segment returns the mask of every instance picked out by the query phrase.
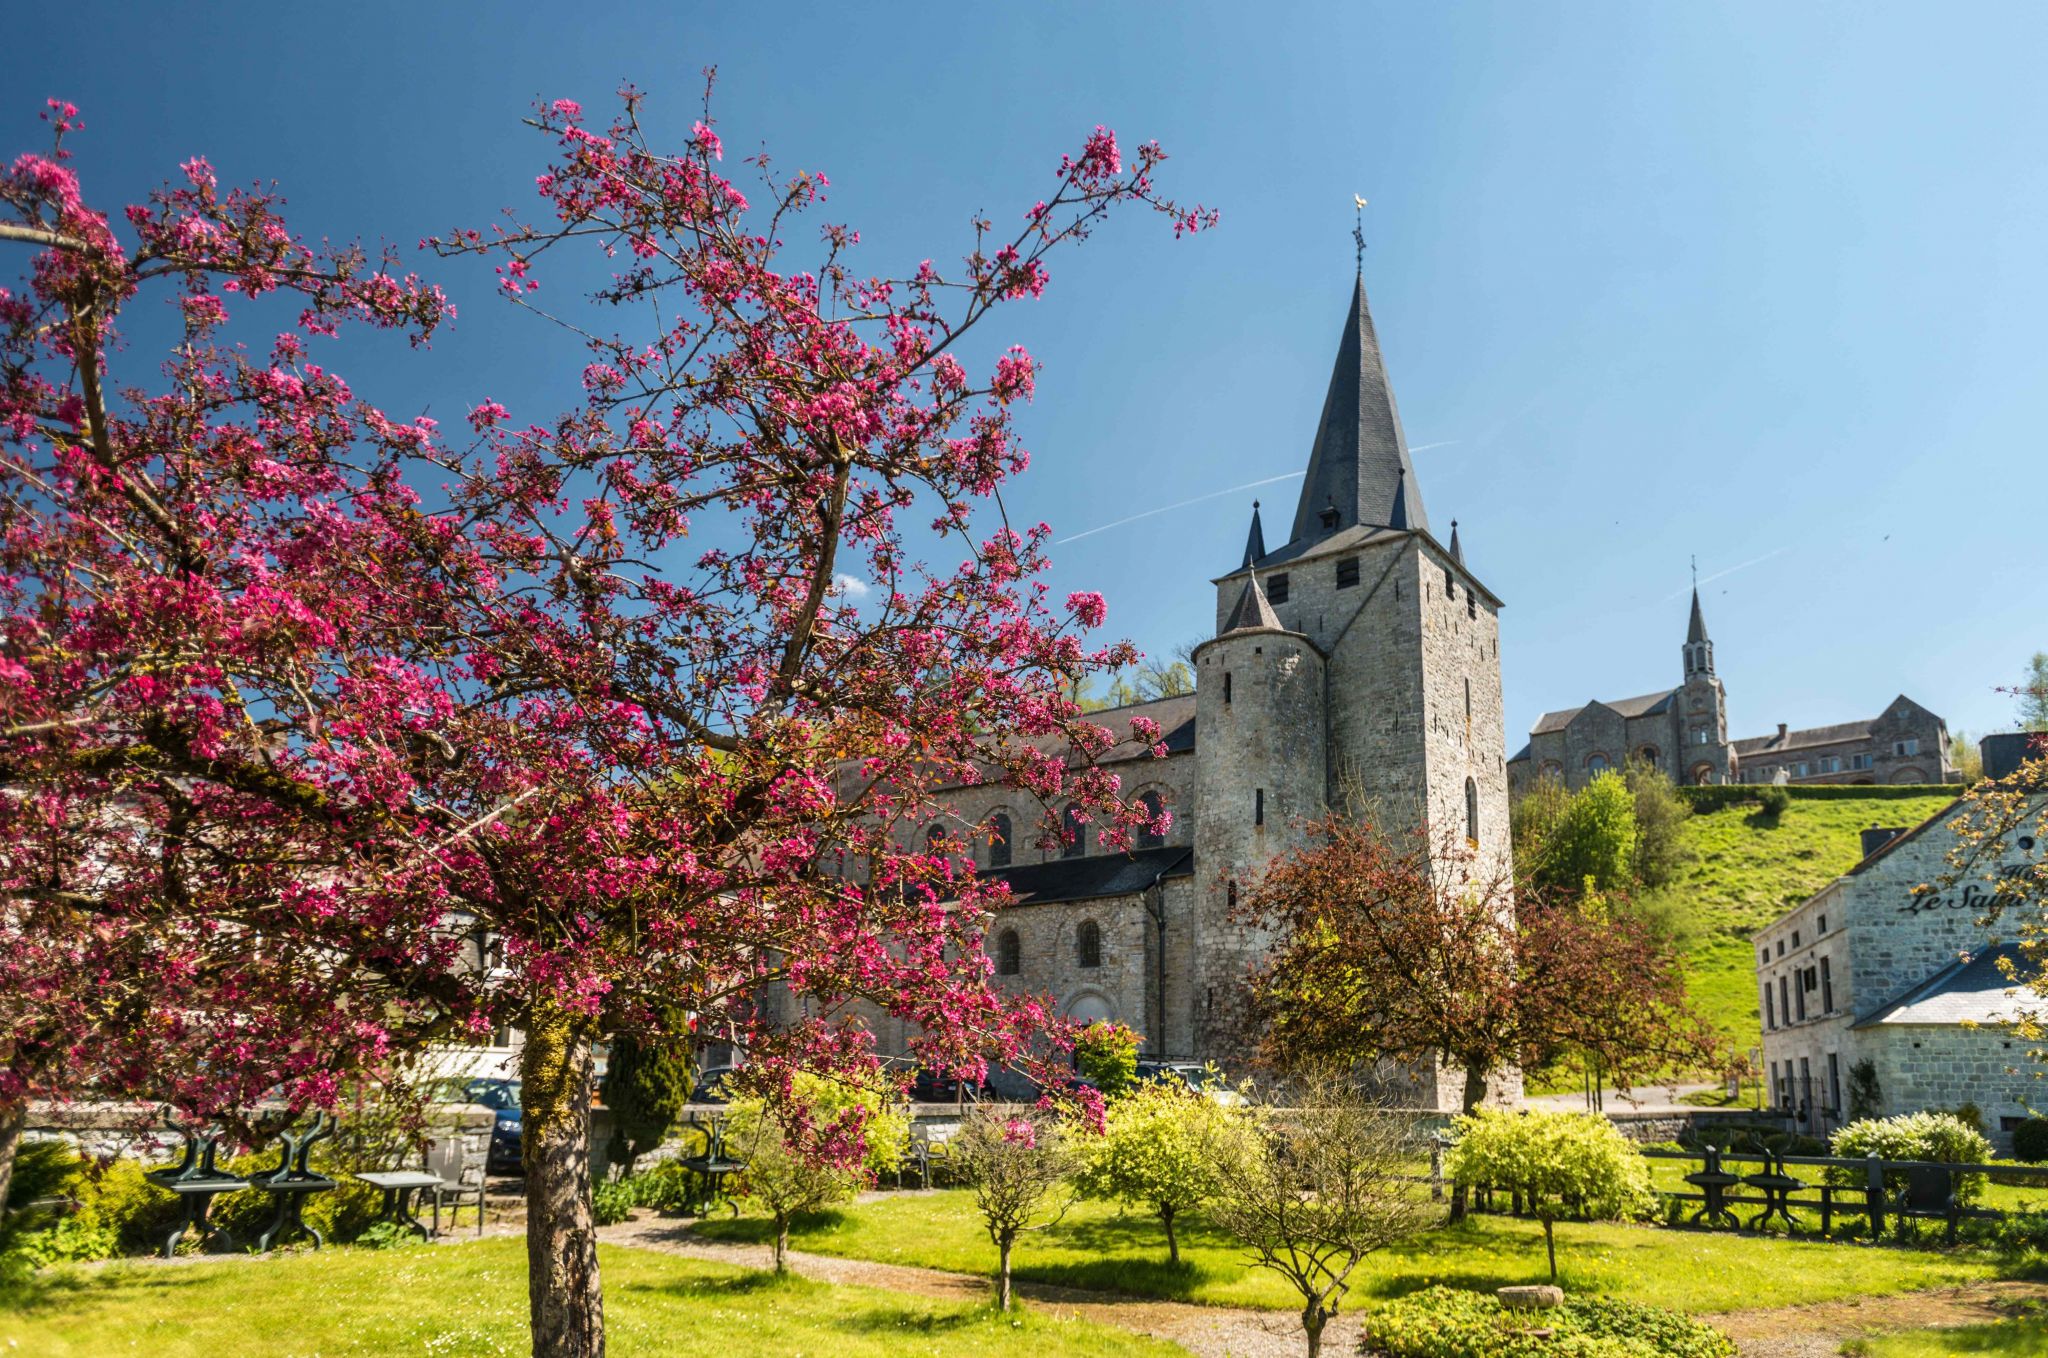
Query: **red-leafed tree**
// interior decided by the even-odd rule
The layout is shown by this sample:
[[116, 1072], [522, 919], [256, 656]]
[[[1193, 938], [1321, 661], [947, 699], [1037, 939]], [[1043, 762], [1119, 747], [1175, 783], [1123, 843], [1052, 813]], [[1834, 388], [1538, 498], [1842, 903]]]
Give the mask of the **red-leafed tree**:
[[[747, 1045], [755, 1087], [784, 1095], [791, 1070], [871, 1069], [875, 1053], [855, 1001], [912, 1023], [925, 1060], [962, 1069], [1018, 1054], [1046, 1016], [991, 986], [980, 933], [998, 897], [956, 847], [922, 840], [952, 785], [989, 782], [1084, 806], [1114, 848], [1149, 818], [1097, 763], [1115, 741], [1065, 696], [1080, 676], [1133, 661], [1128, 645], [1085, 646], [1105, 610], [1085, 592], [1054, 605], [1041, 580], [1047, 531], [980, 523], [1026, 458], [1010, 426], [1036, 365], [1012, 349], [971, 379], [963, 339], [996, 305], [1042, 292], [1048, 252], [1083, 237], [1118, 203], [1145, 203], [1187, 231], [1214, 221], [1155, 195], [1156, 146], [1126, 159], [1099, 128], [1010, 237], [981, 222], [961, 270], [890, 280], [851, 272], [852, 231], [828, 225], [813, 269], [786, 269], [781, 240], [823, 196], [822, 175], [777, 178], [758, 156], [760, 207], [720, 173], [721, 145], [707, 117], [675, 155], [649, 145], [633, 93], [602, 133], [561, 100], [534, 119], [559, 152], [540, 182], [545, 219], [443, 238], [444, 253], [494, 258], [505, 295], [531, 308], [540, 265], [579, 247], [602, 250], [616, 269], [583, 312], [553, 311], [578, 346], [587, 401], [550, 421], [519, 426], [492, 400], [472, 410], [473, 440], [380, 413], [308, 354], [344, 320], [428, 332], [448, 311], [436, 292], [357, 251], [316, 252], [287, 233], [267, 192], [221, 192], [204, 163], [128, 217], [128, 241], [85, 205], [62, 158], [24, 157], [7, 175], [5, 238], [35, 247], [31, 277], [6, 299], [0, 457], [6, 697], [0, 712], [0, 885], [21, 1011], [107, 1089], [147, 1090], [211, 1114], [277, 1085], [295, 1102], [321, 1102], [351, 1061], [504, 1020], [522, 1026], [533, 1348], [547, 1356], [601, 1353], [603, 1330], [586, 1156], [590, 1042], [680, 1012]], [[116, 385], [114, 319], [123, 304], [153, 286], [176, 296], [183, 329], [153, 387]], [[67, 950], [104, 936], [104, 970], [135, 998], [120, 1022], [64, 989]], [[228, 342], [229, 306], [262, 315], [264, 293], [290, 294], [300, 314], [263, 359]], [[18, 1040], [6, 1048], [0, 1110], [62, 1081]], [[791, 1123], [818, 1155], [856, 1154], [858, 1121], [808, 1127]], [[778, 1022], [757, 1001], [773, 988], [803, 1000]], [[914, 552], [919, 535], [961, 564], [931, 569]]]
[[1642, 922], [1608, 903], [1546, 896], [1514, 882], [1505, 867], [1487, 867], [1456, 835], [1436, 844], [1419, 832], [1390, 837], [1372, 825], [1337, 815], [1310, 826], [1303, 847], [1277, 861], [1245, 895], [1240, 910], [1246, 922], [1273, 935], [1274, 949], [1245, 985], [1245, 1013], [1266, 1057], [1280, 1068], [1389, 1061], [1409, 1065], [1440, 1061], [1464, 1071], [1463, 1112], [1479, 1107], [1490, 1076], [1513, 1067], [1539, 1069], [1573, 1053], [1591, 1056], [1619, 1082], [1703, 1059], [1711, 1049], [1710, 1030], [1688, 1009], [1679, 962]]

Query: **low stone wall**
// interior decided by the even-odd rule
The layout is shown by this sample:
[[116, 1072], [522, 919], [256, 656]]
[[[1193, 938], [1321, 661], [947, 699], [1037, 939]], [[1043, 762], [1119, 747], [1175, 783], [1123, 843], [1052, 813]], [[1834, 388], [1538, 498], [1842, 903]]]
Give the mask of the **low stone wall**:
[[[156, 1166], [174, 1160], [182, 1148], [182, 1137], [163, 1128], [156, 1105], [106, 1102], [61, 1103], [31, 1103], [23, 1135], [24, 1141], [61, 1140], [75, 1147], [82, 1155], [101, 1160], [130, 1158]], [[451, 1137], [459, 1139], [463, 1150], [460, 1177], [465, 1185], [483, 1182], [495, 1113], [478, 1105], [433, 1105], [429, 1111], [426, 1132], [431, 1142]]]

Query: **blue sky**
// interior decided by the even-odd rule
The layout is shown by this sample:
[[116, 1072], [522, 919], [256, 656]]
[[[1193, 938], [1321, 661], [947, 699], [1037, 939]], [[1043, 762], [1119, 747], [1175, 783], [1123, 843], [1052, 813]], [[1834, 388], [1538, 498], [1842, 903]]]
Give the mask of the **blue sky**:
[[[75, 1], [11, 14], [7, 153], [41, 144], [35, 109], [51, 93], [85, 108], [79, 165], [96, 200], [133, 198], [191, 154], [207, 154], [227, 181], [279, 178], [301, 231], [406, 241], [525, 202], [545, 148], [518, 120], [535, 95], [603, 103], [623, 79], [650, 91], [654, 124], [679, 134], [696, 114], [700, 66], [717, 64], [726, 145], [832, 176], [831, 217], [858, 226], [872, 272], [959, 257], [977, 209], [1007, 222], [1044, 191], [1050, 169], [1097, 122], [1168, 148], [1167, 190], [1220, 207], [1221, 230], [1177, 243], [1158, 223], [1128, 218], [1056, 264], [1048, 297], [997, 322], [1046, 363], [1022, 429], [1036, 459], [1009, 504], [1067, 537], [1149, 509], [1303, 469], [1351, 280], [1351, 194], [1369, 197], [1367, 283], [1412, 446], [1433, 521], [1460, 520], [1470, 563], [1501, 597], [1510, 747], [1540, 710], [1663, 687], [1678, 680], [1688, 558], [1695, 554], [1737, 735], [1874, 714], [1902, 690], [1974, 732], [2005, 727], [2024, 658], [2046, 647], [2048, 318], [2046, 8], [2030, 5], [1034, 5], [1001, 7], [622, 4], [581, 9], [468, 5], [106, 5]], [[1254, 494], [1288, 520], [1298, 483], [1281, 481], [1078, 538], [1057, 551], [1057, 586], [1103, 590], [1115, 628], [1158, 653], [1213, 626], [1211, 577], [1235, 566]], [[535, 419], [571, 402], [579, 355], [491, 298], [487, 276], [423, 260], [464, 311], [423, 364], [385, 347], [350, 353], [344, 370], [391, 412], [453, 418], [488, 395]]]

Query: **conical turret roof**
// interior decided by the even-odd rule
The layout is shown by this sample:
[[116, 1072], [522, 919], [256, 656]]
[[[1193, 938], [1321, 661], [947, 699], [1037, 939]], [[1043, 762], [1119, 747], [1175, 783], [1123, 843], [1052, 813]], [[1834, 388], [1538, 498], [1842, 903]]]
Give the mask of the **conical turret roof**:
[[1258, 629], [1285, 630], [1266, 597], [1255, 573], [1248, 578], [1243, 591], [1218, 636], [1238, 631]]
[[1360, 275], [1352, 293], [1292, 530], [1292, 540], [1315, 539], [1359, 523], [1428, 531], [1428, 523]]

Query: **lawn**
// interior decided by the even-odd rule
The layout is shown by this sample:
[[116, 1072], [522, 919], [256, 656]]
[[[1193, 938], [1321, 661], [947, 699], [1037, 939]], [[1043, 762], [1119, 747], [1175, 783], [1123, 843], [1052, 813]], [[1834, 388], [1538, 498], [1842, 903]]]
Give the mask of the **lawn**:
[[1740, 1053], [1761, 1043], [1751, 934], [1860, 861], [1859, 831], [1874, 825], [1913, 827], [1951, 800], [1940, 794], [1907, 798], [1794, 799], [1774, 825], [1760, 818], [1754, 805], [1740, 804], [1694, 815], [1684, 824], [1684, 842], [1695, 856], [1674, 883], [1645, 897], [1644, 909], [1669, 922], [1687, 963], [1687, 980], [1694, 1002]]
[[1958, 1328], [1921, 1330], [1852, 1341], [1843, 1347], [1843, 1353], [1861, 1358], [1954, 1358], [1958, 1355], [2001, 1355], [2005, 1358], [2048, 1358], [2048, 1322], [2037, 1318], [2024, 1318], [1999, 1323]]
[[[1561, 1282], [1573, 1292], [1608, 1294], [1691, 1312], [1714, 1312], [1946, 1286], [2000, 1274], [1998, 1260], [1972, 1251], [1953, 1253], [1603, 1224], [1563, 1223], [1557, 1229]], [[1249, 1267], [1239, 1247], [1197, 1221], [1182, 1229], [1182, 1267], [1170, 1267], [1158, 1223], [1094, 1203], [1080, 1203], [1052, 1228], [1020, 1241], [1013, 1265], [1018, 1277], [1052, 1283], [1217, 1304], [1290, 1309], [1300, 1304], [1277, 1276]], [[800, 1223], [792, 1236], [797, 1249], [972, 1273], [992, 1272], [996, 1258], [965, 1189], [887, 1195]], [[1500, 1285], [1546, 1281], [1541, 1232], [1536, 1222], [1487, 1215], [1433, 1231], [1402, 1248], [1368, 1258], [1355, 1276], [1352, 1298], [1392, 1297], [1435, 1283], [1490, 1290]], [[703, 1222], [696, 1230], [708, 1238], [759, 1241], [768, 1235], [766, 1221], [744, 1217]]]
[[[319, 1253], [174, 1265], [125, 1264], [52, 1270], [0, 1298], [0, 1353], [36, 1354], [41, 1358], [95, 1358], [115, 1352], [147, 1353], [152, 1358], [212, 1358], [256, 1353], [280, 1358], [516, 1355], [527, 1353], [524, 1240], [495, 1239], [471, 1243], [381, 1251], [330, 1248]], [[1013, 1358], [1169, 1358], [1178, 1348], [1106, 1327], [1022, 1313], [1004, 1316], [987, 1307], [935, 1302], [862, 1288], [833, 1286], [625, 1248], [603, 1249], [609, 1345], [614, 1358], [716, 1352], [723, 1358], [886, 1357], [893, 1355], [1006, 1355]]]

